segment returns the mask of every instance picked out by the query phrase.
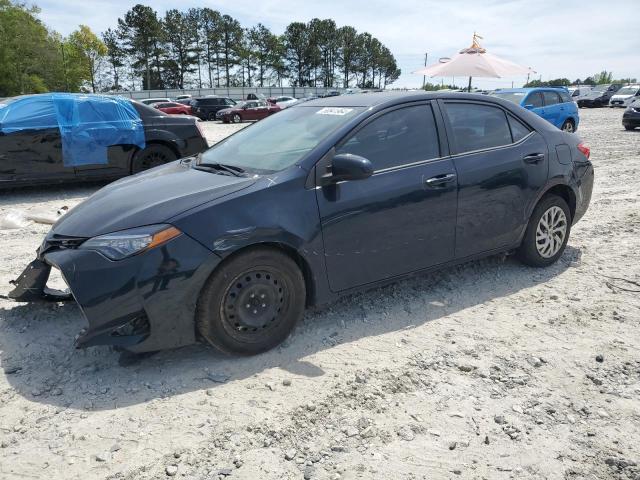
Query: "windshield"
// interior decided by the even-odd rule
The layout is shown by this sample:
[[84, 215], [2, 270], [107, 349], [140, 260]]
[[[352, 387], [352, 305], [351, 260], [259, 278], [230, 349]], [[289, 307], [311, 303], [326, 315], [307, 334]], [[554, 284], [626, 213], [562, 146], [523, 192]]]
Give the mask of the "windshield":
[[500, 92], [498, 91], [491, 94], [492, 95], [512, 102], [520, 105], [525, 96], [526, 96], [527, 92]]
[[622, 88], [616, 92], [616, 95], [634, 95], [639, 91], [639, 87], [634, 87], [628, 86]]
[[223, 164], [239, 167], [249, 172], [264, 174], [282, 170], [297, 163], [331, 133], [364, 110], [360, 107], [341, 108], [337, 107], [292, 107], [269, 117], [227, 138], [202, 154], [200, 163]]

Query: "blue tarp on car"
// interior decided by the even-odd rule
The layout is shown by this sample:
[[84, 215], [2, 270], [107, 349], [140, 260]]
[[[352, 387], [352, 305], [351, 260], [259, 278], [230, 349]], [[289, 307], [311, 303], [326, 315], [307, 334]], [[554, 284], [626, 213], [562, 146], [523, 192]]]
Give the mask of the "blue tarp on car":
[[146, 146], [142, 120], [130, 100], [120, 97], [113, 96], [52, 93], [20, 97], [4, 105], [0, 101], [0, 132], [7, 135], [26, 130], [34, 130], [56, 128], [60, 129], [64, 166], [75, 166], [108, 163], [108, 147], [112, 145], [134, 145], [142, 149]]

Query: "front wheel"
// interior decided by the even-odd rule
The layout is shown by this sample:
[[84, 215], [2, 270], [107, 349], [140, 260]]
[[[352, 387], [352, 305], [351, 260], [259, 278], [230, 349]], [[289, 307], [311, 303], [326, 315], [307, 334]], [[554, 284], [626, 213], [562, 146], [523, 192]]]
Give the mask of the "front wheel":
[[236, 123], [241, 123], [242, 121], [242, 117], [238, 114], [234, 114], [233, 117], [233, 122]]
[[223, 263], [212, 275], [203, 287], [197, 304], [196, 319], [198, 331], [209, 343], [223, 352], [244, 355], [252, 355], [266, 351], [276, 346], [286, 339], [302, 316], [304, 311], [306, 292], [304, 279], [299, 267], [290, 257], [275, 249], [260, 247], [243, 252]]
[[565, 200], [557, 195], [545, 195], [534, 210], [529, 222], [522, 242], [517, 252], [519, 259], [527, 265], [535, 267], [546, 267], [556, 262], [564, 252], [569, 237], [571, 226], [571, 216], [569, 208]]
[[624, 126], [625, 130], [630, 131], [635, 129], [635, 127], [630, 125], [626, 125]]

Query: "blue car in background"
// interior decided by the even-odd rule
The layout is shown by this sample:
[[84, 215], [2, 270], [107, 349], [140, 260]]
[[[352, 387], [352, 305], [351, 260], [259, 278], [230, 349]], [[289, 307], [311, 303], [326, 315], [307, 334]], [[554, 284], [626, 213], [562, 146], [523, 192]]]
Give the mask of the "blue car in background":
[[495, 90], [492, 95], [511, 101], [521, 106], [530, 110], [551, 123], [561, 130], [571, 133], [577, 130], [579, 122], [578, 106], [573, 102], [567, 89], [562, 87], [541, 87], [539, 88], [528, 88], [506, 89]]

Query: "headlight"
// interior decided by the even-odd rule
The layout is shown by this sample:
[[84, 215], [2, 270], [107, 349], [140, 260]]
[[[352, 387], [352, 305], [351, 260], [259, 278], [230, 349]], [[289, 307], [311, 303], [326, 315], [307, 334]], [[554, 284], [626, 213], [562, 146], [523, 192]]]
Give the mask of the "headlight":
[[162, 224], [136, 228], [112, 233], [92, 238], [86, 241], [80, 245], [79, 249], [92, 250], [97, 251], [112, 260], [119, 260], [156, 247], [165, 243], [181, 234], [181, 231], [170, 225]]

